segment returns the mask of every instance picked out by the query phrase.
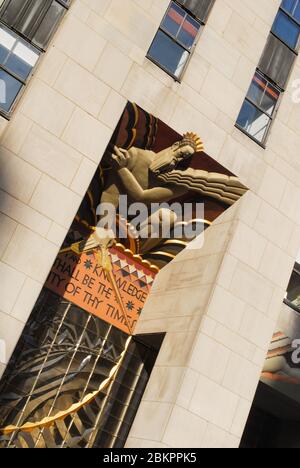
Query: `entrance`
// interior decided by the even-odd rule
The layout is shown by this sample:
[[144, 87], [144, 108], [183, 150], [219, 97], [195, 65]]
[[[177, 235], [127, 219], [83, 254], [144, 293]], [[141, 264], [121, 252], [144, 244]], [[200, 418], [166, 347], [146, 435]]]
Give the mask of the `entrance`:
[[164, 338], [164, 334], [144, 335], [130, 337], [120, 330], [83, 310], [44, 288], [0, 384], [0, 426], [4, 431], [0, 438], [0, 447], [31, 448], [102, 448], [123, 447], [125, 443]]
[[259, 385], [248, 420], [241, 443], [240, 448], [300, 448], [300, 404], [261, 382]]

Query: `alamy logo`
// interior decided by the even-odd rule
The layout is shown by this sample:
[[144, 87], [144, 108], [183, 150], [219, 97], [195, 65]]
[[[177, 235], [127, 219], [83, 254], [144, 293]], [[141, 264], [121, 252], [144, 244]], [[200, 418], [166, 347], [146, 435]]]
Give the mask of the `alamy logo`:
[[[118, 212], [121, 219], [130, 219], [130, 225], [133, 230], [130, 234], [142, 240], [149, 239], [183, 239], [190, 243], [189, 248], [201, 248], [203, 244], [204, 222], [204, 203], [152, 203], [150, 206], [143, 203], [137, 203], [129, 204], [127, 195], [119, 195]], [[97, 231], [98, 237], [104, 236], [114, 238], [115, 233], [120, 240], [128, 237], [129, 231], [122, 229], [122, 225], [118, 225], [117, 218], [117, 211], [115, 205], [108, 203], [101, 203], [98, 207], [96, 212], [100, 219], [97, 225]], [[190, 242], [197, 239], [196, 243]]]
[[295, 364], [300, 364], [300, 339], [294, 339], [292, 343], [292, 348], [296, 350], [292, 353], [292, 362]]

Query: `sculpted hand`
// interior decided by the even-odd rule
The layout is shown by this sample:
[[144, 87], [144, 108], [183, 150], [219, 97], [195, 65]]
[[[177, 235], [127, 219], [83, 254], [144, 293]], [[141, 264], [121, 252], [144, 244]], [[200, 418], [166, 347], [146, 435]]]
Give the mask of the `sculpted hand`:
[[116, 147], [115, 145], [114, 150], [115, 152], [112, 156], [112, 158], [116, 165], [118, 170], [119, 169], [126, 168], [128, 165], [130, 159], [130, 155], [128, 151], [124, 149]]

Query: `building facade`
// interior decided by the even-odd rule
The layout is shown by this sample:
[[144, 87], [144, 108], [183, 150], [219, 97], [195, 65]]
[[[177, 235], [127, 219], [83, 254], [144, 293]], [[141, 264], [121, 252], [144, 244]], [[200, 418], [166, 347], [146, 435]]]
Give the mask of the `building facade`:
[[[24, 2], [28, 10], [20, 12], [20, 2], [2, 2], [0, 13], [2, 50], [11, 40], [10, 55], [2, 51], [1, 79], [8, 98], [1, 106], [0, 247], [0, 338], [1, 342], [0, 369], [4, 372], [34, 308], [103, 156], [128, 103], [136, 103], [140, 111], [157, 118], [166, 135], [171, 129], [177, 136], [192, 132], [201, 136], [207, 156], [230, 177], [237, 176], [241, 196], [210, 220], [201, 248], [183, 250], [158, 273], [133, 334], [159, 337], [152, 372], [122, 440], [126, 447], [239, 447], [277, 322], [300, 244], [300, 165], [298, 161], [300, 109], [298, 95], [300, 72], [297, 50], [300, 35], [298, 1], [262, 0], [258, 3], [247, 0], [186, 1], [152, 0], [77, 0], [44, 2], [43, 12], [34, 10], [36, 2]], [[20, 59], [15, 40], [26, 59], [27, 69], [8, 60], [12, 55]]]

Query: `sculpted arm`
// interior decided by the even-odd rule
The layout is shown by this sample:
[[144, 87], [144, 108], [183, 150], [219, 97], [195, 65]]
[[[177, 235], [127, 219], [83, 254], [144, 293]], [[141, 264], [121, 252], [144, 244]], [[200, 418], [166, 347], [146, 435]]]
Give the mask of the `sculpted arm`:
[[172, 199], [185, 192], [169, 186], [161, 187], [157, 187], [149, 189], [143, 189], [135, 177], [130, 171], [127, 167], [128, 161], [129, 156], [127, 151], [121, 149], [115, 148], [116, 153], [113, 157], [118, 166], [118, 173], [121, 180], [129, 196], [134, 200], [138, 202], [151, 203], [155, 203], [167, 201]]

